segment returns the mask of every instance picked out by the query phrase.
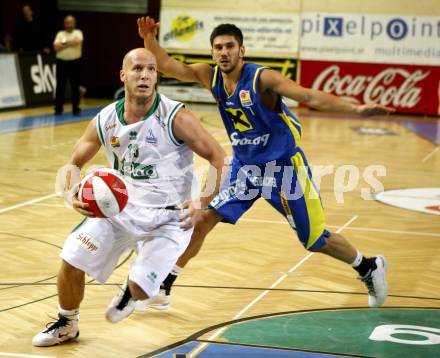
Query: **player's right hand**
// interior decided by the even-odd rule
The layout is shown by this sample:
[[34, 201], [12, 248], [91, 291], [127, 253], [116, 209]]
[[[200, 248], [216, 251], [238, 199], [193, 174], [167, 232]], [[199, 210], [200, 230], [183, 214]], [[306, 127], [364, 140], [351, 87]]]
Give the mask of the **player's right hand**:
[[196, 199], [197, 200], [189, 200], [178, 206], [178, 210], [182, 210], [183, 212], [181, 216], [179, 217], [178, 222], [180, 222], [180, 228], [186, 231], [198, 224], [204, 221], [204, 215], [203, 210], [201, 206], [200, 200]]
[[148, 16], [146, 17], [142, 17], [137, 19], [138, 28], [138, 32], [141, 38], [145, 39], [150, 38], [155, 38], [157, 34], [159, 26], [159, 22], [154, 22], [156, 21]]
[[385, 106], [373, 103], [374, 104], [368, 104], [358, 105], [356, 109], [357, 113], [362, 116], [387, 115], [395, 112], [395, 109], [391, 107], [387, 107]]
[[72, 198], [72, 207], [78, 212], [83, 215], [91, 218], [95, 217], [93, 213], [87, 210], [90, 204], [84, 203], [78, 199], [76, 195]]

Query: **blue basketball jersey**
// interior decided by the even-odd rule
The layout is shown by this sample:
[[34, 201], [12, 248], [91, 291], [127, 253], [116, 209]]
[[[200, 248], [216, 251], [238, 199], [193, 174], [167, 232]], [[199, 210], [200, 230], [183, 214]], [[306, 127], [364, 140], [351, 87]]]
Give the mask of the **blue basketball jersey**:
[[301, 125], [295, 117], [288, 109], [280, 95], [275, 111], [268, 108], [261, 101], [259, 90], [259, 76], [265, 67], [247, 62], [243, 66], [240, 79], [233, 94], [227, 95], [220, 69], [216, 66], [213, 70], [211, 77], [211, 90], [218, 104], [220, 113], [231, 142], [236, 157], [246, 164], [263, 164], [279, 158], [286, 154], [292, 153], [299, 144], [301, 136]]

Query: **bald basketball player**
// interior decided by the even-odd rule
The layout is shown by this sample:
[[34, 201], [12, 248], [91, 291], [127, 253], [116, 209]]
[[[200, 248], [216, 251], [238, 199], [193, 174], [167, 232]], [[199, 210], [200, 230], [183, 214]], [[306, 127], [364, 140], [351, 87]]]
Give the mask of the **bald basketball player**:
[[[33, 338], [32, 343], [36, 346], [51, 346], [72, 340], [80, 336], [78, 327], [80, 304], [84, 296], [85, 273], [104, 284], [113, 271], [120, 257], [125, 250], [138, 247], [138, 254], [129, 271], [128, 278], [119, 294], [113, 299], [106, 312], [106, 319], [111, 322], [118, 322], [132, 313], [136, 300], [145, 300], [158, 294], [160, 285], [190, 242], [193, 229], [185, 230], [181, 228], [182, 220], [191, 227], [201, 213], [200, 207], [205, 207], [218, 191], [225, 154], [221, 147], [201, 125], [196, 117], [179, 102], [174, 101], [156, 92], [157, 76], [157, 64], [155, 56], [148, 50], [142, 48], [132, 50], [125, 55], [119, 76], [125, 87], [125, 98], [102, 109], [96, 117], [91, 120], [84, 133], [75, 146], [70, 161], [71, 165], [81, 168], [94, 157], [102, 145], [111, 166], [120, 173], [129, 185], [129, 201], [124, 211], [114, 217], [105, 219], [94, 218], [87, 205], [76, 198], [72, 199], [74, 209], [86, 217], [68, 237], [61, 253], [62, 262], [58, 277], [58, 320], [50, 324]], [[183, 212], [175, 209], [192, 198], [193, 170], [193, 152], [209, 161], [212, 172], [213, 186], [212, 194], [206, 196], [185, 205]]]

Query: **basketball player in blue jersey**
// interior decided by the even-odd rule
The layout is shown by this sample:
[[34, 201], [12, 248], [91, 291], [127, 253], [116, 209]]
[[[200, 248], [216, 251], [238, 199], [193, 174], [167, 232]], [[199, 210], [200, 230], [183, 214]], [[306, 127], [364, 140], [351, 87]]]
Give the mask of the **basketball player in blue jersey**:
[[[144, 302], [140, 307], [166, 308], [169, 304], [169, 293], [176, 276], [189, 260], [198, 253], [207, 234], [220, 220], [233, 224], [261, 197], [265, 198], [276, 210], [282, 214], [296, 231], [299, 239], [307, 250], [324, 253], [351, 265], [358, 273], [368, 289], [370, 307], [380, 307], [387, 297], [388, 289], [386, 278], [387, 262], [383, 256], [366, 258], [341, 235], [327, 231], [321, 201], [312, 180], [306, 157], [299, 146], [302, 133], [301, 125], [285, 104], [282, 98], [287, 97], [321, 111], [333, 111], [367, 116], [391, 113], [393, 109], [374, 104], [355, 105], [330, 94], [302, 87], [293, 81], [284, 77], [277, 71], [252, 63], [244, 63], [245, 50], [241, 30], [232, 24], [222, 24], [215, 28], [210, 37], [212, 57], [216, 64], [215, 68], [203, 63], [187, 65], [170, 57], [158, 43], [156, 37], [159, 24], [147, 17], [138, 19], [138, 30], [146, 48], [153, 52], [156, 57], [160, 72], [185, 82], [197, 82], [209, 89], [217, 102], [221, 116], [233, 147], [233, 155], [229, 176], [218, 194], [195, 223], [195, 227], [190, 244], [162, 285], [161, 294], [155, 299]], [[289, 170], [291, 179], [287, 186], [283, 179]], [[299, 189], [303, 195], [290, 195]], [[183, 227], [187, 228], [192, 224], [184, 223]], [[250, 192], [257, 193], [249, 197]]]

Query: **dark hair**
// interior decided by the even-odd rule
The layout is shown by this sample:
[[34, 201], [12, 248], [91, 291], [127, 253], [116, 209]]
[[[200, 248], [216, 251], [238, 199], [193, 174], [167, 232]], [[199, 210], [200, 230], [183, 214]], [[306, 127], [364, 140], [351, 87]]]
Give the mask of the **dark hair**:
[[210, 36], [210, 42], [212, 47], [214, 39], [218, 36], [226, 35], [230, 35], [234, 37], [237, 41], [240, 47], [241, 46], [243, 45], [243, 36], [242, 32], [238, 27], [233, 24], [220, 24], [213, 30]]

